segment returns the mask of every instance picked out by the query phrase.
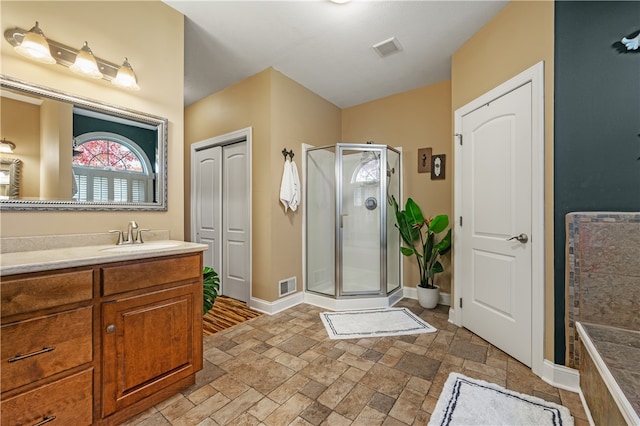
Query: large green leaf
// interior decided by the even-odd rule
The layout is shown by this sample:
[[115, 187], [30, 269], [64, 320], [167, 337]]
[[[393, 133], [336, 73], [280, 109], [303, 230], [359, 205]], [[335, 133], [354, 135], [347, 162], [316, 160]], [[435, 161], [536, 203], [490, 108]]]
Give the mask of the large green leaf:
[[432, 274], [432, 276], [436, 274], [436, 273], [440, 273], [444, 271], [444, 269], [442, 265], [439, 261], [436, 261], [432, 266], [430, 271]]
[[449, 220], [447, 215], [436, 215], [431, 221], [429, 227], [429, 231], [436, 233], [436, 234], [441, 232], [445, 230], [449, 224]]
[[411, 226], [408, 221], [404, 212], [401, 211], [396, 213], [396, 219], [397, 225], [395, 226], [399, 229], [402, 239], [406, 245], [411, 246], [413, 245], [414, 237]]
[[217, 298], [219, 289], [219, 278], [217, 273], [212, 268], [208, 267], [203, 267], [203, 315], [207, 313], [213, 306], [216, 298]]
[[440, 255], [443, 255], [449, 252], [451, 248], [451, 230], [450, 228], [444, 238], [438, 242], [438, 244], [433, 248], [437, 250]]
[[406, 256], [410, 256], [415, 254], [416, 253], [414, 249], [406, 247], [401, 247], [400, 249], [402, 254]]
[[427, 233], [427, 238], [424, 244], [423, 248], [423, 252], [426, 258], [431, 257], [431, 255], [433, 251], [435, 238], [435, 234], [431, 233]]
[[420, 207], [416, 204], [412, 198], [408, 198], [406, 204], [405, 209], [405, 213], [408, 221], [412, 226], [421, 227], [425, 220], [421, 211]]

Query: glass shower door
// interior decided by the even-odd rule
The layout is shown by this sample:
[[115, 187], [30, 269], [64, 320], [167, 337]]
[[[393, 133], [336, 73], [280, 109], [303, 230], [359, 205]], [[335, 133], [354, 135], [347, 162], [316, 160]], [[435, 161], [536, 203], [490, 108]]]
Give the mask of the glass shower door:
[[337, 213], [338, 221], [339, 257], [338, 274], [342, 284], [340, 296], [359, 295], [381, 295], [381, 211], [385, 206], [380, 204], [386, 202], [381, 192], [383, 177], [380, 172], [382, 149], [374, 148], [351, 147], [347, 144], [338, 145], [338, 199]]
[[[396, 227], [396, 220], [395, 213], [392, 207], [387, 204], [386, 215], [386, 246], [387, 278], [386, 289], [388, 294], [399, 288], [400, 288], [400, 267], [402, 259], [400, 248], [400, 240], [399, 233]], [[400, 180], [401, 160], [400, 153], [390, 148], [387, 151], [387, 198], [393, 196], [399, 203], [402, 202], [400, 190]]]
[[306, 204], [307, 230], [307, 272], [307, 290], [330, 296], [336, 296], [335, 275], [336, 256], [335, 243], [336, 225], [335, 214], [336, 210], [335, 183], [335, 151], [333, 147], [310, 150], [307, 153], [307, 177], [306, 182], [307, 188], [305, 200]]

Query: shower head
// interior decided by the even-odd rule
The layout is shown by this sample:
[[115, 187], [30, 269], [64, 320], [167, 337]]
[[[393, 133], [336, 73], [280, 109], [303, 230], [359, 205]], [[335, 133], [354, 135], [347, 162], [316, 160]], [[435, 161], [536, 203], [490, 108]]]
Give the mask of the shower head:
[[371, 151], [364, 151], [362, 154], [360, 161], [361, 164], [365, 164], [371, 161], [374, 161], [378, 159], [378, 157], [375, 152]]

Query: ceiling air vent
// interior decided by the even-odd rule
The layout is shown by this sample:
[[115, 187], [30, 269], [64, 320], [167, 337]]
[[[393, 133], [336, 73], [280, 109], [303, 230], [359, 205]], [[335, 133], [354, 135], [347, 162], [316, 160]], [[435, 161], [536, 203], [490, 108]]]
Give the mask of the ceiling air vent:
[[399, 42], [395, 37], [391, 38], [383, 41], [373, 45], [373, 49], [382, 57], [386, 57], [394, 53], [396, 53], [402, 50], [402, 47]]

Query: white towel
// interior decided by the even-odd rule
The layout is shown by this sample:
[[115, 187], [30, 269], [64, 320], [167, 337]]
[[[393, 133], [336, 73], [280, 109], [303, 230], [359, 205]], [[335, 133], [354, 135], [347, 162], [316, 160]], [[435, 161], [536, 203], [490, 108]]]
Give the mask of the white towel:
[[291, 198], [289, 202], [289, 206], [291, 210], [296, 211], [301, 199], [301, 193], [300, 182], [297, 167], [295, 162], [291, 161], [290, 163], [291, 171], [291, 177], [293, 189]]
[[289, 159], [286, 159], [284, 163], [283, 174], [281, 183], [280, 194], [280, 200], [284, 207], [285, 212], [288, 210], [290, 201], [293, 197], [293, 190], [294, 192], [293, 183], [292, 171]]

